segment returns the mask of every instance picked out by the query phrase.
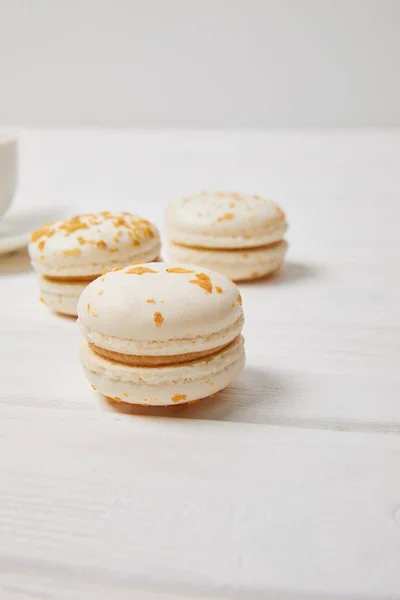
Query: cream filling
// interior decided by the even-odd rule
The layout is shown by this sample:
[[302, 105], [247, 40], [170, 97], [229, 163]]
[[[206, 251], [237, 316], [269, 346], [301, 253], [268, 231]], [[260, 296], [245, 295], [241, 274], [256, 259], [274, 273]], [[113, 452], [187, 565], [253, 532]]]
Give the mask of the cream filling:
[[156, 366], [160, 367], [168, 365], [180, 364], [188, 362], [191, 362], [210, 355], [214, 355], [219, 351], [223, 349], [226, 345], [207, 350], [176, 355], [158, 356], [133, 355], [120, 353], [101, 348], [89, 343], [91, 350], [100, 356], [105, 359], [135, 367], [149, 367]]
[[93, 351], [87, 343], [80, 348], [80, 359], [85, 369], [97, 376], [101, 376], [119, 383], [124, 383], [152, 385], [169, 385], [184, 382], [196, 381], [200, 378], [207, 379], [225, 370], [238, 361], [243, 359], [244, 353], [244, 338], [240, 335], [228, 345], [214, 353], [194, 361], [185, 363], [177, 363], [173, 365], [153, 367], [137, 367], [111, 361], [100, 356]]
[[226, 263], [230, 265], [235, 264], [249, 263], [271, 261], [275, 260], [285, 255], [289, 244], [284, 240], [280, 240], [271, 244], [248, 248], [205, 248], [192, 246], [188, 246], [172, 242], [169, 242], [169, 248], [172, 254], [178, 257], [183, 257], [187, 260], [194, 260], [201, 257], [215, 260], [221, 263]]
[[95, 275], [85, 276], [70, 276], [60, 277], [44, 275], [41, 277], [45, 280], [52, 283], [64, 285], [79, 285], [84, 283], [88, 284], [101, 275], [99, 274]]
[[113, 336], [102, 334], [90, 329], [78, 318], [78, 323], [85, 338], [88, 342], [100, 348], [123, 354], [144, 356], [167, 356], [184, 354], [212, 349], [226, 345], [239, 335], [243, 327], [244, 321], [243, 313], [241, 313], [233, 324], [212, 334], [200, 335], [190, 338], [162, 340], [140, 340], [128, 338], [120, 338]]

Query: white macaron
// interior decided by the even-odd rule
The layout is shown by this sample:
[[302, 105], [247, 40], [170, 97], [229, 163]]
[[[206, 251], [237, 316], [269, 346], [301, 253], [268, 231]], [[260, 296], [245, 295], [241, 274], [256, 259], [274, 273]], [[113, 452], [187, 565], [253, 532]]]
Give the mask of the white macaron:
[[243, 316], [240, 294], [235, 284], [223, 276], [208, 270], [201, 270], [191, 265], [166, 264], [157, 262], [138, 265], [115, 270], [95, 280], [83, 291], [78, 304], [78, 320], [85, 339], [80, 356], [86, 375], [92, 386], [109, 398], [132, 404], [160, 406], [176, 405], [197, 400], [211, 395], [226, 387], [243, 369], [245, 360], [244, 341], [241, 335]]
[[28, 247], [33, 268], [39, 275], [39, 285], [41, 292], [41, 299], [51, 310], [65, 314], [76, 315], [78, 297], [87, 285], [106, 270], [140, 261], [157, 260], [160, 250], [160, 238], [157, 230], [148, 220], [127, 212], [117, 213], [105, 212], [78, 215], [66, 220], [48, 224], [33, 233]]
[[168, 257], [176, 261], [188, 262], [213, 269], [236, 281], [259, 278], [278, 270], [282, 265], [287, 249], [287, 244], [283, 237], [287, 227], [285, 215], [281, 208], [274, 202], [256, 195], [245, 195], [228, 192], [204, 192], [171, 204], [167, 208], [165, 218], [165, 233], [168, 240]]

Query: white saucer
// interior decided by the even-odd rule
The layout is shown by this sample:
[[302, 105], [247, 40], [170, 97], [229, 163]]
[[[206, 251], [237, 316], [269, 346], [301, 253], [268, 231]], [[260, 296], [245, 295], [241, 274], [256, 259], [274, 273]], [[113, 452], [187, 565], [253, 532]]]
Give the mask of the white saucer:
[[21, 249], [27, 246], [29, 242], [31, 233], [35, 230], [41, 227], [44, 223], [54, 221], [62, 218], [67, 215], [67, 211], [65, 207], [49, 208], [44, 207], [31, 210], [12, 210], [4, 216], [0, 218], [0, 254], [10, 253]]

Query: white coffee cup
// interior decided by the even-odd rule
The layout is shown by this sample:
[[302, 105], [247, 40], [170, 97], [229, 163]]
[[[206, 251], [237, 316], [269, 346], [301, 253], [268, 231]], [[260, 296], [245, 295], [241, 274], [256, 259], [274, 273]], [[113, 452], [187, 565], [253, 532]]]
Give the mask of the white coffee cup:
[[17, 186], [18, 168], [17, 143], [17, 137], [11, 133], [0, 130], [0, 218], [11, 205]]

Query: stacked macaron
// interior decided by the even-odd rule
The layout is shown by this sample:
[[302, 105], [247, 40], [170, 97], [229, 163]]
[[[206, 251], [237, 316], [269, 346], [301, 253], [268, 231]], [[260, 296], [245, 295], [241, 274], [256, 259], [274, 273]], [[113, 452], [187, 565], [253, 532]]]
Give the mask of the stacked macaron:
[[78, 303], [78, 321], [85, 339], [79, 355], [87, 377], [94, 388], [115, 401], [150, 406], [172, 406], [190, 402], [212, 395], [227, 386], [243, 369], [245, 358], [242, 334], [243, 320], [241, 297], [236, 285], [222, 275], [190, 265], [182, 265], [153, 262], [116, 269], [90, 283], [83, 292]]
[[32, 234], [29, 246], [29, 252], [34, 270], [39, 274], [39, 283], [42, 301], [52, 310], [63, 314], [76, 315], [78, 297], [87, 285], [106, 270], [136, 262], [157, 260], [160, 252], [160, 239], [157, 229], [147, 220], [129, 212], [114, 213], [106, 211], [98, 213], [92, 213], [75, 216], [69, 219], [47, 224]]
[[287, 249], [287, 242], [282, 238], [287, 228], [284, 211], [272, 201], [259, 196], [225, 192], [203, 192], [171, 204], [167, 209], [165, 219], [165, 231], [168, 242], [168, 257], [174, 261], [187, 262], [212, 269], [227, 276], [234, 281], [256, 279], [279, 270], [282, 265]]

